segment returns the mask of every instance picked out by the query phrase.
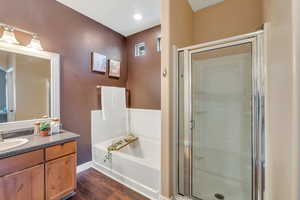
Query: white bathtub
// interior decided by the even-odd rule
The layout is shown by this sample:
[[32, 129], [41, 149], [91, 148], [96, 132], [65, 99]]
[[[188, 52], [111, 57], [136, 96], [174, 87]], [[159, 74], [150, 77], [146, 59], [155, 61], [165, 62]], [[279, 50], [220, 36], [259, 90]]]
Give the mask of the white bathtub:
[[160, 143], [150, 139], [141, 138], [136, 142], [127, 146], [119, 151], [112, 152], [112, 161], [104, 162], [104, 156], [107, 152], [107, 147], [113, 142], [118, 140], [120, 138], [115, 138], [110, 140], [109, 140], [93, 145], [92, 150], [93, 156], [94, 168], [111, 177], [121, 183], [129, 187], [146, 196], [151, 199], [155, 200], [159, 199], [160, 177]]

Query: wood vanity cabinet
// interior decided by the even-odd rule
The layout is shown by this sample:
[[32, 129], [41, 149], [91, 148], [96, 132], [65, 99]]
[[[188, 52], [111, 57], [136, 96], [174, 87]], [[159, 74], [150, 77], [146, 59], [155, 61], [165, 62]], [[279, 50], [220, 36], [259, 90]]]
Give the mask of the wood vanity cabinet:
[[76, 188], [76, 162], [77, 153], [76, 149], [77, 143], [74, 141], [52, 146], [42, 149], [6, 158], [0, 159], [0, 200], [58, 200], [73, 193]]
[[37, 166], [20, 171], [0, 178], [0, 199], [3, 200], [40, 200], [44, 198], [44, 165], [42, 164]]
[[46, 162], [45, 166], [46, 188], [46, 200], [55, 200], [59, 199], [64, 196], [75, 191], [76, 185], [76, 142], [70, 142], [66, 143], [47, 148], [45, 151]]

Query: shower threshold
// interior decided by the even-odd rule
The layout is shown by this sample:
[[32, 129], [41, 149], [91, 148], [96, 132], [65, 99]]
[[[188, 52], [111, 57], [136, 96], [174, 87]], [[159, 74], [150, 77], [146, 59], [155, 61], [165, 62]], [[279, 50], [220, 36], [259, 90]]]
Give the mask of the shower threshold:
[[198, 198], [194, 197], [192, 198], [185, 196], [180, 195], [176, 195], [174, 198], [174, 200], [219, 200], [219, 198], [215, 197], [210, 197], [202, 198]]

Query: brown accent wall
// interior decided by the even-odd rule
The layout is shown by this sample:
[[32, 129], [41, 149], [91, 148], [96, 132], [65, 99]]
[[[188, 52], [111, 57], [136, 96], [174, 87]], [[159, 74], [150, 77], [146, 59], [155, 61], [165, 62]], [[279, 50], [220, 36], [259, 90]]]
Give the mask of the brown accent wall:
[[[128, 79], [127, 86], [130, 91], [130, 108], [151, 109], [160, 109], [161, 95], [160, 96], [161, 88], [160, 74], [161, 70], [161, 59], [160, 52], [157, 52], [156, 43], [157, 38], [161, 35], [161, 27], [157, 26], [144, 31], [127, 37], [127, 41]], [[146, 55], [139, 57], [135, 57], [135, 45], [144, 41], [146, 48]]]
[[[44, 49], [48, 51], [59, 53], [61, 56], [61, 116], [64, 129], [72, 131], [81, 135], [78, 148], [79, 152], [78, 157], [79, 164], [86, 162], [91, 160], [91, 110], [97, 109], [98, 103], [96, 85], [100, 84], [105, 85], [122, 86], [126, 86], [127, 76], [126, 45], [126, 38], [104, 26], [92, 20], [53, 0], [0, 0], [0, 22], [12, 25], [39, 33]], [[110, 79], [107, 75], [103, 75], [90, 72], [90, 52], [95, 51], [106, 55], [110, 58], [122, 60], [121, 79]], [[31, 38], [17, 33], [17, 38], [24, 44], [28, 43]]]
[[261, 27], [263, 23], [262, 0], [225, 0], [224, 2], [214, 5], [198, 11], [194, 15], [194, 44], [221, 39], [237, 35], [253, 32], [257, 30]]

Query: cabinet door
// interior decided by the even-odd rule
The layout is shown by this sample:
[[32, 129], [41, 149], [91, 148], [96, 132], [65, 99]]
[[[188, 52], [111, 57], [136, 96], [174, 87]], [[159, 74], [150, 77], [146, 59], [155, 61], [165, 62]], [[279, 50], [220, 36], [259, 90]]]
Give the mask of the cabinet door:
[[66, 156], [46, 163], [46, 199], [49, 200], [57, 200], [74, 191], [76, 187], [76, 157], [75, 153], [70, 155]]
[[0, 200], [43, 200], [44, 198], [44, 165], [39, 165], [34, 167], [17, 172], [0, 178]]

